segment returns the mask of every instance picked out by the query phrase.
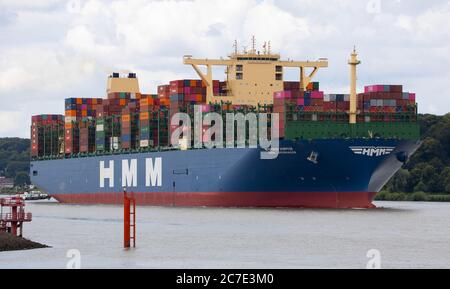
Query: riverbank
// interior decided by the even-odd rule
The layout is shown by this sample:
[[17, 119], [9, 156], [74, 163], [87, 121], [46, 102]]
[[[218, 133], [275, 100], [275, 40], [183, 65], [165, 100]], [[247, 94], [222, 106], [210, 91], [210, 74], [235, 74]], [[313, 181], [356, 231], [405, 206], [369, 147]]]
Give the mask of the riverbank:
[[44, 248], [48, 247], [48, 246], [35, 242], [29, 240], [21, 237], [14, 236], [10, 234], [4, 232], [0, 232], [0, 252], [3, 251], [27, 250], [31, 249]]
[[450, 194], [429, 194], [422, 192], [407, 193], [399, 192], [389, 192], [383, 191], [376, 194], [375, 200], [380, 201], [407, 201], [430, 202], [450, 202]]

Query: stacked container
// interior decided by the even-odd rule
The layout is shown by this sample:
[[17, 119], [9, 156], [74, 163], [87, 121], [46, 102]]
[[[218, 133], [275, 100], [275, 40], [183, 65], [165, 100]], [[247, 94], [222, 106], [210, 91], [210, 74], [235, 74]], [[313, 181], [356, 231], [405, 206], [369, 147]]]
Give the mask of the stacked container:
[[64, 125], [64, 116], [60, 115], [36, 115], [32, 116], [31, 135], [31, 157], [39, 157], [47, 155], [58, 155], [62, 153], [63, 147]]
[[[67, 98], [65, 101], [65, 154], [72, 154], [82, 152], [89, 152], [89, 135], [87, 122], [91, 121], [97, 116], [96, 108], [103, 103], [103, 99], [99, 98]], [[86, 127], [82, 127], [81, 124], [84, 120]], [[83, 128], [83, 133], [79, 132], [80, 128]], [[82, 136], [82, 139], [79, 137]]]
[[79, 140], [80, 138], [79, 151], [82, 153], [90, 153], [95, 152], [95, 128], [96, 130], [95, 124], [95, 120], [86, 119], [79, 122]]
[[[154, 147], [158, 141], [155, 139], [155, 135], [157, 135], [157, 129], [159, 128], [154, 126], [154, 120], [157, 115], [157, 110], [154, 105], [156, 100], [150, 96], [145, 96], [140, 99], [139, 122], [139, 130], [140, 142], [139, 147], [144, 148]], [[165, 96], [161, 97], [164, 98]]]
[[[385, 114], [379, 119], [371, 119], [374, 121], [395, 121], [396, 117], [395, 114], [408, 113], [416, 113], [416, 104], [415, 93], [403, 92], [402, 85], [369, 85], [371, 86], [366, 86], [363, 93], [358, 94], [358, 108], [361, 112], [374, 114], [372, 113]], [[364, 121], [368, 121], [367, 117]]]

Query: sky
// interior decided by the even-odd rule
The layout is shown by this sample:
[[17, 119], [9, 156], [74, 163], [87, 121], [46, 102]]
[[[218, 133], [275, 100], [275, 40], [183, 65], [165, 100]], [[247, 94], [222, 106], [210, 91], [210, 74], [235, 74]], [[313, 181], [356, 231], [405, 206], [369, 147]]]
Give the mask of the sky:
[[[355, 45], [362, 63], [358, 67], [358, 91], [368, 84], [402, 84], [405, 91], [416, 92], [420, 113], [444, 114], [450, 111], [450, 0], [444, 0], [265, 0], [198, 0], [193, 1], [105, 0], [0, 0], [0, 137], [29, 137], [30, 116], [37, 114], [64, 114], [64, 98], [73, 97], [106, 97], [106, 78], [112, 71], [137, 73], [142, 93], [155, 93], [157, 86], [175, 79], [198, 78], [191, 67], [183, 65], [182, 56], [187, 54], [202, 58], [226, 57], [233, 49], [233, 41], [237, 39], [239, 49], [249, 48], [253, 34], [260, 49], [265, 41], [271, 41], [272, 51], [279, 53], [283, 59], [315, 60], [321, 57], [329, 58], [329, 67], [319, 70], [315, 78], [326, 93], [347, 93], [349, 89], [349, 68], [347, 63], [350, 53]], [[297, 71], [291, 69], [285, 73], [287, 80], [297, 80]], [[215, 79], [224, 79], [223, 69], [215, 69]]]

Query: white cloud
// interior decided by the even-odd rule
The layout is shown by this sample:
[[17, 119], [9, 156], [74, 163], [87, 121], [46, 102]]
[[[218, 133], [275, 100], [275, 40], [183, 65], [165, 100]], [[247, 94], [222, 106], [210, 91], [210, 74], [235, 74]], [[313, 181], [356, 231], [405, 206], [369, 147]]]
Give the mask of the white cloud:
[[412, 18], [408, 16], [402, 15], [400, 15], [395, 23], [395, 25], [403, 29], [408, 31], [412, 31], [413, 27]]
[[24, 9], [24, 8], [28, 9], [37, 8], [45, 8], [53, 5], [61, 1], [57, 0], [31, 0], [33, 1], [27, 0], [13, 0], [15, 1], [7, 0], [0, 0], [0, 7], [3, 8], [12, 8], [16, 9], [19, 8]]
[[24, 133], [22, 133], [18, 134], [18, 131], [24, 129], [23, 124], [29, 120], [24, 117], [24, 116], [21, 111], [4, 111], [0, 110], [0, 135], [3, 136], [24, 136]]
[[[0, 136], [28, 136], [29, 116], [39, 113], [63, 113], [63, 98], [72, 96], [97, 97], [104, 95], [107, 74], [115, 70], [130, 70], [138, 73], [142, 90], [153, 93], [157, 85], [173, 79], [197, 77], [191, 68], [182, 64], [182, 56], [189, 53], [197, 57], [222, 57], [231, 52], [234, 39], [238, 40], [240, 46], [250, 47], [250, 37], [255, 34], [260, 50], [263, 41], [271, 40], [273, 51], [282, 53], [282, 57], [301, 60], [329, 57], [330, 67], [319, 71], [316, 78], [326, 91], [345, 92], [348, 86], [348, 66], [346, 62], [353, 45], [357, 45], [363, 63], [359, 67], [359, 87], [372, 83], [402, 83], [407, 90], [417, 92], [420, 112], [446, 113], [450, 104], [450, 93], [448, 89], [450, 57], [450, 12], [447, 0], [409, 1], [381, 0], [380, 14], [367, 11], [367, 1], [347, 0], [314, 1], [310, 0], [269, 0], [227, 1], [217, 0], [179, 1], [115, 0], [108, 1], [94, 0], [60, 1], [56, 0], [8, 1], [0, 0], [0, 37], [5, 40], [0, 43], [0, 117], [1, 123]], [[15, 129], [7, 129], [3, 126], [8, 122], [14, 122]]]

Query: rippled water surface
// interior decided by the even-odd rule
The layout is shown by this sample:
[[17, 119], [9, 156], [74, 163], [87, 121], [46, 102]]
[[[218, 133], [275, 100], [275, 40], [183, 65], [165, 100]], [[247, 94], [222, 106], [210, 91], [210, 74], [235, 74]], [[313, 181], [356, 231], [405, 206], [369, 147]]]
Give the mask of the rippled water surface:
[[52, 247], [25, 251], [0, 252], [0, 268], [65, 268], [69, 259], [66, 255], [69, 249], [78, 249], [81, 254], [81, 268], [235, 268], [365, 268], [368, 261], [366, 254], [371, 249], [378, 249], [381, 255], [381, 267], [386, 268], [450, 268], [450, 203], [377, 202], [378, 209], [370, 210], [259, 209], [144, 207], [137, 207], [137, 248], [128, 250], [122, 249], [123, 235], [123, 209], [119, 206], [95, 205], [91, 206], [65, 205], [47, 201], [27, 204], [27, 210], [33, 213], [33, 222], [24, 226], [24, 236]]

